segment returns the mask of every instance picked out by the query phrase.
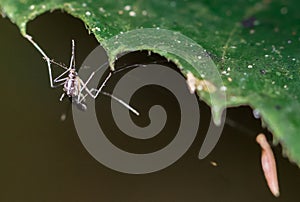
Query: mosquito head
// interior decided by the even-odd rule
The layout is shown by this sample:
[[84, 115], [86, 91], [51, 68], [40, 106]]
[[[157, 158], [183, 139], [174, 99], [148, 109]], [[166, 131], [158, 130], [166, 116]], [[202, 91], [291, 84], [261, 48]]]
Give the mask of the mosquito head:
[[72, 68], [70, 71], [70, 73], [75, 74], [77, 74], [76, 70]]
[[70, 69], [68, 77], [71, 79], [73, 79], [78, 76], [78, 74], [76, 70], [74, 69]]

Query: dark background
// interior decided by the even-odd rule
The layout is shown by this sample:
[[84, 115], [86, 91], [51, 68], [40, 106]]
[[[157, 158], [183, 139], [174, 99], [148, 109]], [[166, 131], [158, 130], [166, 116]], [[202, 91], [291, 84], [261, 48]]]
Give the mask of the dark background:
[[[58, 102], [63, 89], [51, 89], [49, 84], [46, 63], [32, 45], [20, 35], [18, 28], [7, 19], [0, 18], [0, 75], [1, 105], [0, 168], [0, 201], [23, 201], [27, 202], [44, 201], [210, 201], [214, 202], [223, 201], [296, 201], [299, 197], [300, 173], [298, 167], [292, 164], [282, 156], [280, 147], [275, 147], [274, 150], [277, 161], [281, 195], [277, 200], [269, 191], [263, 175], [260, 163], [260, 147], [255, 141], [255, 136], [259, 133], [265, 131], [260, 125], [260, 121], [253, 118], [251, 109], [247, 107], [228, 109], [228, 117], [233, 124], [226, 124], [219, 142], [211, 154], [202, 161], [197, 158], [205, 133], [210, 118], [209, 107], [200, 101], [201, 120], [199, 133], [192, 146], [184, 156], [171, 166], [158, 172], [144, 175], [133, 175], [116, 172], [107, 168], [92, 158], [82, 145], [78, 137], [73, 123], [68, 100]], [[77, 64], [81, 64], [85, 58], [98, 44], [93, 35], [89, 35], [82, 22], [60, 11], [44, 14], [28, 24], [28, 31], [51, 58], [66, 64], [69, 63], [71, 39], [76, 39], [76, 56]], [[149, 101], [146, 95], [155, 96], [168, 104], [171, 111], [176, 110], [176, 106], [165, 97], [169, 93], [155, 89], [150, 89], [136, 100], [137, 104]], [[109, 120], [105, 120], [105, 109], [109, 107], [109, 99], [102, 97], [97, 103], [101, 124], [110, 126]], [[133, 144], [130, 139], [122, 138], [121, 142], [116, 134], [107, 134], [112, 140], [119, 141], [123, 147], [130, 146], [137, 152], [142, 146]], [[145, 58], [145, 53], [135, 53], [122, 59], [124, 63], [128, 63], [136, 57]], [[152, 143], [154, 148], [170, 139], [167, 131], [165, 136], [161, 135], [161, 140]], [[67, 112], [67, 119], [63, 123], [60, 119], [61, 115]], [[217, 162], [218, 166], [211, 165], [211, 161]], [[174, 120], [174, 128], [179, 121]], [[153, 55], [153, 59], [162, 59]]]

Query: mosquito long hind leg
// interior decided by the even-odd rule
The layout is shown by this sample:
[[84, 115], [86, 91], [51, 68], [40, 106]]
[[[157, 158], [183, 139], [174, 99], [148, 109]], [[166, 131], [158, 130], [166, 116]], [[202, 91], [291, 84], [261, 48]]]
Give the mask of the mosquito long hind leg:
[[102, 94], [110, 97], [121, 104], [132, 112], [138, 116], [139, 116], [139, 112], [128, 104], [122, 100], [109, 93], [101, 91], [100, 93]]
[[50, 62], [63, 68], [66, 69], [64, 72], [54, 79], [55, 84], [56, 83], [58, 82], [62, 82], [66, 81], [67, 78], [60, 78], [67, 73], [72, 69], [75, 69], [75, 43], [73, 39], [72, 41], [72, 46], [71, 50], [72, 48], [71, 55], [70, 64], [69, 68], [67, 68], [62, 65], [58, 63], [53, 60], [50, 61]]
[[72, 49], [70, 63], [70, 67], [68, 68], [72, 69], [75, 69], [75, 42], [72, 38]]
[[50, 82], [50, 85], [53, 89], [55, 86], [53, 84], [52, 72], [51, 65], [51, 61], [50, 59], [39, 46], [36, 42], [34, 42], [31, 36], [26, 34], [25, 37], [30, 43], [31, 41], [31, 45], [32, 43], [36, 49], [40, 52], [46, 61], [48, 66], [48, 70]]
[[[91, 90], [87, 88], [86, 84], [85, 87], [82, 89], [86, 89], [84, 90], [94, 99], [96, 99], [99, 93], [106, 95], [110, 97], [121, 104], [129, 110], [138, 116], [139, 114], [139, 112], [124, 101], [114, 96], [113, 95], [106, 92], [101, 92], [103, 91], [99, 90], [101, 87], [98, 89], [91, 89]], [[80, 82], [84, 87], [84, 84], [82, 80], [80, 78]], [[95, 95], [91, 92], [96, 91]], [[103, 87], [103, 84], [102, 85]]]

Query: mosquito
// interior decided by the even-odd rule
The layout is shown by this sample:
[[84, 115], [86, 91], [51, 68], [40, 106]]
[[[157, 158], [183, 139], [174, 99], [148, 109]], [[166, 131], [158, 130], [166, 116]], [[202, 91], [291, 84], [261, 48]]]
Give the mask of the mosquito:
[[[63, 85], [63, 89], [64, 93], [61, 96], [59, 100], [62, 101], [65, 96], [67, 96], [72, 99], [72, 100], [76, 105], [80, 106], [81, 109], [86, 110], [87, 108], [86, 104], [84, 103], [85, 99], [88, 95], [95, 100], [100, 93], [110, 97], [121, 104], [129, 110], [138, 116], [139, 112], [128, 104], [122, 100], [109, 93], [102, 91], [103, 88], [108, 81], [112, 75], [111, 71], [99, 88], [93, 88], [89, 89], [87, 86], [95, 74], [103, 65], [96, 70], [97, 71], [92, 72], [86, 82], [85, 82], [79, 77], [78, 73], [75, 68], [75, 43], [72, 39], [72, 51], [71, 56], [70, 63], [69, 67], [67, 67], [50, 59], [32, 38], [30, 35], [25, 35], [25, 39], [26, 37], [42, 55], [44, 59], [45, 59], [47, 63], [50, 82], [51, 88], [55, 88]], [[65, 71], [54, 79], [53, 79], [52, 75], [52, 71], [51, 64], [54, 64], [64, 69]]]

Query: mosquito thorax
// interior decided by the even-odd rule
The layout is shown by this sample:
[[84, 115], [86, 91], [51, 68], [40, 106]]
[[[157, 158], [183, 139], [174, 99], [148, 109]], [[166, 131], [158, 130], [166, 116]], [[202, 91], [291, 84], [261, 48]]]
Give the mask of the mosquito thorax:
[[79, 92], [78, 85], [78, 79], [77, 81], [76, 76], [74, 77], [69, 76], [69, 77], [65, 83], [64, 86], [64, 91], [66, 92], [67, 96], [71, 97], [75, 97], [78, 96]]

